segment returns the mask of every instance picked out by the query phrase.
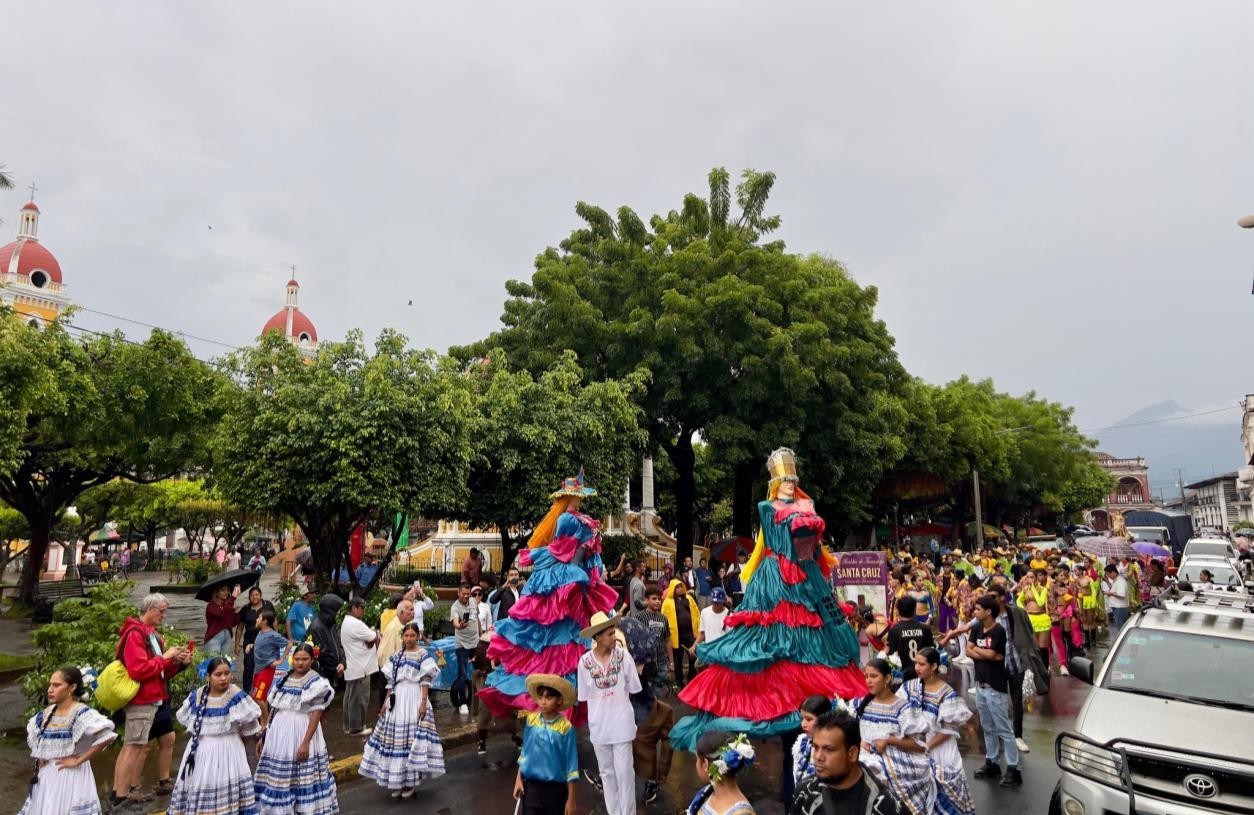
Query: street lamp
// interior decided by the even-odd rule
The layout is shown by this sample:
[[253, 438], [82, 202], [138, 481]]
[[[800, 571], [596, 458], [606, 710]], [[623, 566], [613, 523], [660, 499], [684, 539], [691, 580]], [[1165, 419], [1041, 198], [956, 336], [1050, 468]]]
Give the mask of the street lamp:
[[[1242, 217], [1236, 222], [1241, 228], [1248, 229], [1254, 228], [1254, 214]], [[1254, 294], [1254, 285], [1252, 285], [1252, 294]]]
[[[984, 547], [984, 535], [982, 513], [982, 500], [978, 470], [974, 466], [972, 470], [973, 490], [973, 499], [975, 516], [976, 538], [976, 549], [981, 551]], [[995, 436], [1029, 430], [1031, 426], [1019, 426], [1021, 427], [1008, 428], [996, 431], [992, 434]]]

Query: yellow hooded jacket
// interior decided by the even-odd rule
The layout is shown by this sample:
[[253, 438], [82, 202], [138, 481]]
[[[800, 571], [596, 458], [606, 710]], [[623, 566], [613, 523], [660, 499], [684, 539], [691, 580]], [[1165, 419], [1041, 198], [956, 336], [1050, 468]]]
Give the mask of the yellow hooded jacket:
[[[681, 585], [680, 579], [672, 579], [665, 592], [661, 610], [662, 615], [667, 619], [670, 631], [670, 644], [672, 649], [678, 649], [680, 645], [674, 594], [676, 585]], [[700, 615], [698, 607], [690, 591], [684, 596], [689, 608], [691, 623], [691, 628], [694, 641], [698, 638], [700, 627]]]

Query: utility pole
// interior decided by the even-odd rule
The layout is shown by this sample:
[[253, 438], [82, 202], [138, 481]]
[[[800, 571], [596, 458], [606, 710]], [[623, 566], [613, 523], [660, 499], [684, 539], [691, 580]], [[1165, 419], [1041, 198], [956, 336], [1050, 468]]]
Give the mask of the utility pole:
[[984, 548], [984, 534], [982, 516], [982, 508], [979, 476], [977, 468], [973, 468], [973, 490], [976, 536], [976, 550], [981, 552]]
[[1174, 468], [1173, 471], [1176, 475], [1177, 481], [1177, 485], [1179, 489], [1181, 502], [1181, 510], [1191, 515], [1189, 511], [1185, 500], [1184, 481], [1184, 477], [1185, 469], [1181, 468]]

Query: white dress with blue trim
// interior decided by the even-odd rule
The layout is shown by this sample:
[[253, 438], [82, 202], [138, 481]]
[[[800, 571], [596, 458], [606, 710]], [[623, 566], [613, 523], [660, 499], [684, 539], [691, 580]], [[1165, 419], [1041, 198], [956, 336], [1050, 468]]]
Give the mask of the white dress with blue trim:
[[257, 734], [260, 729], [260, 708], [252, 698], [240, 688], [232, 685], [220, 696], [207, 695], [205, 686], [193, 690], [175, 715], [191, 736], [178, 771], [167, 815], [258, 815], [253, 779], [243, 738]]
[[927, 739], [940, 732], [950, 735], [927, 754], [937, 785], [936, 811], [942, 815], [975, 815], [976, 811], [957, 742], [960, 728], [968, 723], [973, 716], [962, 697], [946, 683], [934, 692], [925, 689], [918, 678], [905, 682], [898, 692], [898, 697], [904, 699], [930, 724]]
[[[880, 783], [889, 787], [911, 815], [933, 815], [937, 801], [937, 788], [926, 752], [909, 752], [890, 745], [882, 752], [863, 749], [859, 756], [861, 764], [872, 773]], [[871, 744], [880, 739], [891, 737], [912, 739], [921, 743], [926, 740], [930, 728], [927, 719], [905, 699], [895, 698], [889, 703], [880, 703], [873, 699], [861, 706], [859, 715], [862, 740]]]
[[436, 727], [434, 709], [429, 698], [423, 718], [418, 717], [422, 686], [429, 687], [439, 673], [436, 662], [425, 649], [419, 648], [414, 651], [399, 651], [390, 658], [384, 670], [387, 685], [392, 695], [388, 707], [378, 721], [365, 747], [359, 773], [391, 791], [416, 787], [421, 780], [445, 774], [445, 766], [442, 744]]
[[92, 708], [80, 703], [63, 716], [52, 715], [54, 708], [45, 708], [28, 722], [27, 732], [32, 758], [43, 763], [38, 772], [38, 781], [33, 785], [19, 815], [98, 815], [102, 811], [90, 761], [65, 769], [56, 766], [56, 759], [83, 754], [95, 745], [112, 741], [116, 736], [113, 723]]
[[328, 681], [310, 669], [302, 679], [289, 674], [273, 685], [267, 699], [271, 712], [269, 724], [255, 774], [255, 786], [259, 815], [332, 815], [339, 812], [336, 783], [329, 770], [329, 757], [320, 722], [311, 738], [307, 758], [300, 762], [296, 757], [313, 711], [323, 711], [332, 703], [335, 693]]

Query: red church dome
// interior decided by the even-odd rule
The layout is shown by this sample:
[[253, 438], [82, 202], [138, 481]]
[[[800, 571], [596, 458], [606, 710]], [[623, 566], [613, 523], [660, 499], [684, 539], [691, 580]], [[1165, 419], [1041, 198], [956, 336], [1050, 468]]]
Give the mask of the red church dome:
[[[52, 254], [35, 239], [22, 237], [0, 248], [0, 274], [11, 272], [21, 276], [30, 276], [39, 271], [44, 272], [50, 281], [60, 284], [62, 280], [62, 272], [59, 263]], [[34, 283], [39, 278], [31, 278]]]
[[[316, 342], [318, 338], [316, 330], [311, 320], [298, 308], [292, 308], [292, 333], [291, 337], [301, 341], [307, 337], [307, 341]], [[284, 308], [279, 311], [266, 322], [261, 332], [263, 336], [272, 330], [276, 330], [282, 335], [286, 336], [288, 308]]]

